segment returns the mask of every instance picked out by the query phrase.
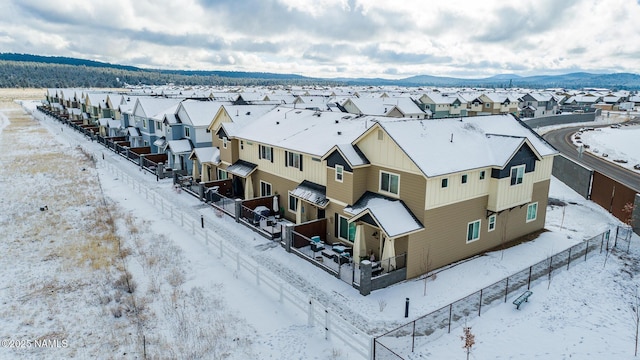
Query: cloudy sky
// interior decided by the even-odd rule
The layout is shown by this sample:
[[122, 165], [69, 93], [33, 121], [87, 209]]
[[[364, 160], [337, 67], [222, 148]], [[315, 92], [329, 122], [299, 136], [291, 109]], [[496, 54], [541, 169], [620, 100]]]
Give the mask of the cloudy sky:
[[605, 73], [616, 72], [640, 73], [640, 0], [423, 0], [170, 0], [4, 0], [0, 17], [0, 51], [55, 56], [66, 56], [149, 68], [275, 72], [325, 77], [370, 77], [399, 78], [422, 74], [474, 78], [510, 73], [521, 75], [555, 74], [582, 71]]

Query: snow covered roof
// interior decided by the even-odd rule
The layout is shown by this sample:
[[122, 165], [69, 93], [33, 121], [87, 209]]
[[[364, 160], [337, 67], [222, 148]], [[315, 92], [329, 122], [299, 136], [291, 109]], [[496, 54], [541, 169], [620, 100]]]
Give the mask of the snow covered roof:
[[354, 205], [346, 207], [344, 211], [353, 216], [350, 220], [351, 222], [369, 214], [387, 236], [393, 238], [424, 229], [424, 227], [415, 217], [407, 207], [402, 200], [390, 198], [383, 195], [367, 191]]
[[128, 127], [127, 128], [127, 134], [130, 136], [140, 136], [140, 132], [139, 131], [136, 127], [130, 126]]
[[398, 120], [390, 118], [378, 119], [368, 116], [356, 116], [343, 113], [313, 111], [280, 106], [270, 111], [256, 120], [249, 126], [243, 127], [235, 136], [240, 139], [244, 139], [316, 156], [321, 157], [337, 144], [350, 143], [372, 125], [374, 120], [379, 121], [387, 121]]
[[99, 126], [103, 126], [105, 127], [109, 124], [109, 120], [111, 120], [111, 118], [99, 118], [98, 121]]
[[340, 144], [335, 147], [349, 163], [350, 165], [354, 167], [369, 164], [369, 162], [365, 155], [354, 145], [350, 144]]
[[329, 203], [329, 199], [326, 198], [326, 187], [306, 180], [305, 180], [297, 186], [293, 191], [291, 191], [290, 195], [301, 199], [305, 201], [315, 205], [321, 208], [325, 208]]
[[149, 97], [144, 96], [144, 97], [136, 97], [136, 103], [133, 110], [138, 116], [143, 116], [150, 117], [159, 113], [163, 110], [178, 104], [182, 100], [178, 99], [173, 99], [161, 98]]
[[227, 167], [226, 171], [234, 175], [245, 178], [255, 171], [258, 165], [243, 160], [239, 160], [231, 165]]
[[447, 119], [422, 121], [418, 120], [410, 120], [378, 123], [423, 172], [426, 176], [431, 177], [484, 167], [498, 167], [502, 168], [522, 145], [525, 139], [539, 156], [554, 155], [558, 152], [528, 127], [511, 114], [474, 117], [467, 117], [460, 120]]
[[225, 104], [230, 105], [230, 102], [222, 101], [209, 101], [185, 100], [180, 105], [176, 112], [180, 115], [180, 120], [185, 124], [192, 125], [195, 127], [207, 127], [212, 121], [221, 106]]
[[159, 148], [164, 148], [167, 144], [166, 138], [163, 136], [157, 139], [153, 142], [153, 145], [158, 147]]
[[120, 120], [112, 119], [108, 119], [108, 127], [111, 128], [118, 128], [122, 125], [121, 124]]
[[216, 147], [203, 147], [201, 148], [194, 148], [189, 158], [192, 159], [196, 158], [201, 163], [212, 163], [216, 165], [220, 163], [220, 150]]
[[192, 149], [192, 146], [190, 141], [186, 139], [183, 139], [179, 140], [172, 140], [168, 141], [167, 147], [172, 150], [171, 151], [172, 153], [177, 154], [187, 153], [191, 153]]
[[273, 105], [222, 105], [222, 107], [232, 121], [231, 123], [222, 123], [226, 134], [230, 137], [234, 136], [239, 130], [248, 125], [276, 107]]

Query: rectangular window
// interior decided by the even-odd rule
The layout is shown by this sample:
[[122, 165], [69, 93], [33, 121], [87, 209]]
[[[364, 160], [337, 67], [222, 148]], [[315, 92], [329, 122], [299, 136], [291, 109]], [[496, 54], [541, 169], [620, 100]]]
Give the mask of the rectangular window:
[[162, 129], [162, 122], [158, 121], [157, 123], [156, 121], [156, 129], [161, 131]]
[[391, 193], [397, 195], [399, 194], [399, 175], [385, 172], [381, 170], [380, 175], [380, 191]]
[[267, 160], [273, 162], [273, 147], [268, 147], [263, 145], [259, 145], [259, 158]]
[[335, 165], [335, 180], [339, 182], [343, 182], [343, 173], [344, 169], [342, 165]]
[[244, 142], [242, 139], [240, 142], [240, 149], [243, 150], [244, 148]]
[[295, 213], [297, 210], [297, 198], [290, 195], [292, 194], [289, 191], [288, 202], [288, 210]]
[[511, 185], [517, 185], [522, 183], [525, 169], [525, 165], [521, 165], [519, 166], [515, 166], [511, 168]]
[[272, 185], [269, 183], [262, 181], [260, 181], [260, 196], [271, 196], [272, 194]]
[[482, 171], [480, 171], [480, 175], [479, 179], [484, 181], [485, 177], [486, 174], [484, 170]]
[[228, 143], [228, 139], [227, 137], [223, 137], [223, 148], [226, 149], [227, 149]]
[[339, 215], [338, 232], [338, 238], [351, 242], [353, 242], [355, 238], [355, 231], [356, 223], [348, 223], [348, 219], [344, 217]]
[[383, 140], [384, 138], [384, 132], [382, 130], [378, 130], [377, 132], [377, 136], [378, 140]]
[[143, 121], [143, 128], [147, 129], [145, 128], [149, 127], [147, 125], [147, 121], [145, 118]]
[[527, 208], [527, 213], [526, 222], [528, 222], [535, 221], [537, 218], [537, 208], [538, 204], [537, 202], [535, 203], [529, 204]]
[[496, 224], [496, 215], [491, 215], [488, 219], [488, 231], [490, 232], [494, 230], [495, 230]]
[[465, 174], [461, 176], [461, 182], [462, 184], [466, 184], [467, 182], [468, 177], [467, 174]]
[[190, 128], [186, 127], [184, 128], [185, 132], [185, 137], [190, 137]]
[[287, 151], [286, 162], [286, 166], [298, 168], [298, 169], [302, 170], [302, 155], [298, 153], [288, 152]]
[[469, 243], [478, 240], [480, 236], [480, 230], [481, 220], [478, 220], [468, 223], [467, 235], [467, 239], [466, 242]]
[[228, 179], [228, 174], [226, 170], [218, 169], [217, 170], [217, 179], [220, 180], [224, 180]]
[[448, 178], [445, 178], [441, 180], [441, 187], [443, 188], [447, 188], [448, 186]]

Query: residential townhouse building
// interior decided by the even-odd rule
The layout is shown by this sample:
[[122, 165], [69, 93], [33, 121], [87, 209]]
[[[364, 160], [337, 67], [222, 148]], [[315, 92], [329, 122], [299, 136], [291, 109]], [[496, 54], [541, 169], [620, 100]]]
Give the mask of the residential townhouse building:
[[547, 93], [531, 92], [523, 95], [520, 99], [521, 116], [525, 118], [531, 118], [556, 115], [559, 110], [558, 103], [551, 93]]
[[467, 103], [464, 98], [460, 97], [455, 94], [444, 94], [433, 92], [422, 94], [419, 99], [420, 103], [424, 104], [426, 108], [430, 110], [431, 114], [431, 118], [437, 119], [441, 118], [460, 117], [468, 116]]
[[252, 121], [230, 138], [236, 144], [220, 150], [220, 162], [215, 171], [234, 181], [234, 193], [246, 198], [279, 195], [281, 200], [281, 215], [296, 224], [326, 218], [326, 228], [321, 237], [330, 243], [354, 244], [356, 228], [363, 234], [363, 244], [354, 258], [358, 259], [372, 251], [378, 259], [406, 253], [406, 279], [426, 273], [425, 264], [434, 269], [478, 254], [543, 229], [552, 165], [556, 151], [513, 115], [502, 115], [466, 118], [459, 121], [402, 119], [324, 113], [292, 108], [279, 107]]

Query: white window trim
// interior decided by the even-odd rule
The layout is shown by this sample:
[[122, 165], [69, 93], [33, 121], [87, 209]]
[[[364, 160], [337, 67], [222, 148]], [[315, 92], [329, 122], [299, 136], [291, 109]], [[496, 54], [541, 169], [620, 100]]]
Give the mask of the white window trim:
[[[261, 196], [270, 196], [273, 194], [272, 185], [272, 184], [265, 181], [260, 180], [260, 188]], [[262, 192], [263, 188], [263, 184], [269, 188], [269, 194], [265, 194]]]
[[[442, 189], [447, 188], [448, 188], [448, 178], [442, 178], [440, 182], [441, 183], [441, 187]], [[443, 182], [446, 183], [443, 187]]]
[[[487, 231], [490, 232], [494, 231], [496, 227], [497, 217], [495, 214], [490, 216], [489, 216], [488, 220]], [[493, 222], [492, 220], [493, 218]], [[493, 224], [493, 228], [492, 226]]]
[[344, 178], [344, 167], [341, 165], [336, 164], [335, 167], [335, 181], [340, 182], [342, 183]]
[[[528, 204], [526, 216], [526, 221], [527, 223], [532, 222], [537, 220], [537, 214], [538, 206], [538, 202]], [[535, 210], [534, 217], [531, 219], [529, 219], [529, 209], [534, 206], [535, 206]]]
[[185, 137], [188, 137], [189, 139], [190, 135], [190, 128], [186, 127], [184, 127], [184, 131]]
[[[524, 183], [524, 178], [526, 170], [526, 166], [524, 165], [517, 165], [519, 166], [515, 166], [511, 167], [509, 174], [509, 181], [511, 186], [515, 186], [520, 185]], [[518, 183], [517, 180], [517, 175], [518, 169], [522, 169], [522, 175], [521, 182]], [[512, 174], [515, 169], [516, 171], [516, 182], [515, 184], [511, 184], [511, 182]]]
[[[222, 169], [217, 169], [217, 179], [220, 180], [227, 180], [229, 179], [227, 171]], [[221, 178], [221, 174], [224, 174], [225, 176], [225, 178], [223, 179]]]
[[461, 177], [461, 183], [462, 185], [466, 185], [468, 182], [468, 174], [462, 174]]
[[262, 159], [269, 161], [272, 161], [272, 154], [273, 152], [272, 147], [267, 146], [259, 144], [259, 158]]
[[[466, 243], [468, 244], [479, 240], [480, 239], [481, 229], [481, 219], [479, 219], [468, 223], [466, 229], [467, 227], [466, 236]], [[478, 223], [478, 234], [477, 238], [474, 238], [469, 240], [469, 225], [474, 224], [474, 223]]]
[[[300, 165], [302, 154], [294, 152], [288, 152], [286, 162], [287, 166], [300, 169]], [[294, 164], [294, 158], [296, 158], [297, 156], [297, 164]]]
[[[385, 194], [387, 194], [394, 197], [399, 197], [400, 191], [400, 174], [398, 174], [383, 170], [379, 170], [379, 192]], [[397, 176], [398, 180], [397, 190], [397, 194], [386, 190], [382, 189], [382, 173], [390, 175]], [[391, 177], [389, 180], [389, 184], [391, 184]]]
[[228, 139], [227, 137], [223, 137], [222, 141], [223, 143], [223, 148], [226, 149], [227, 149], [228, 145]]

